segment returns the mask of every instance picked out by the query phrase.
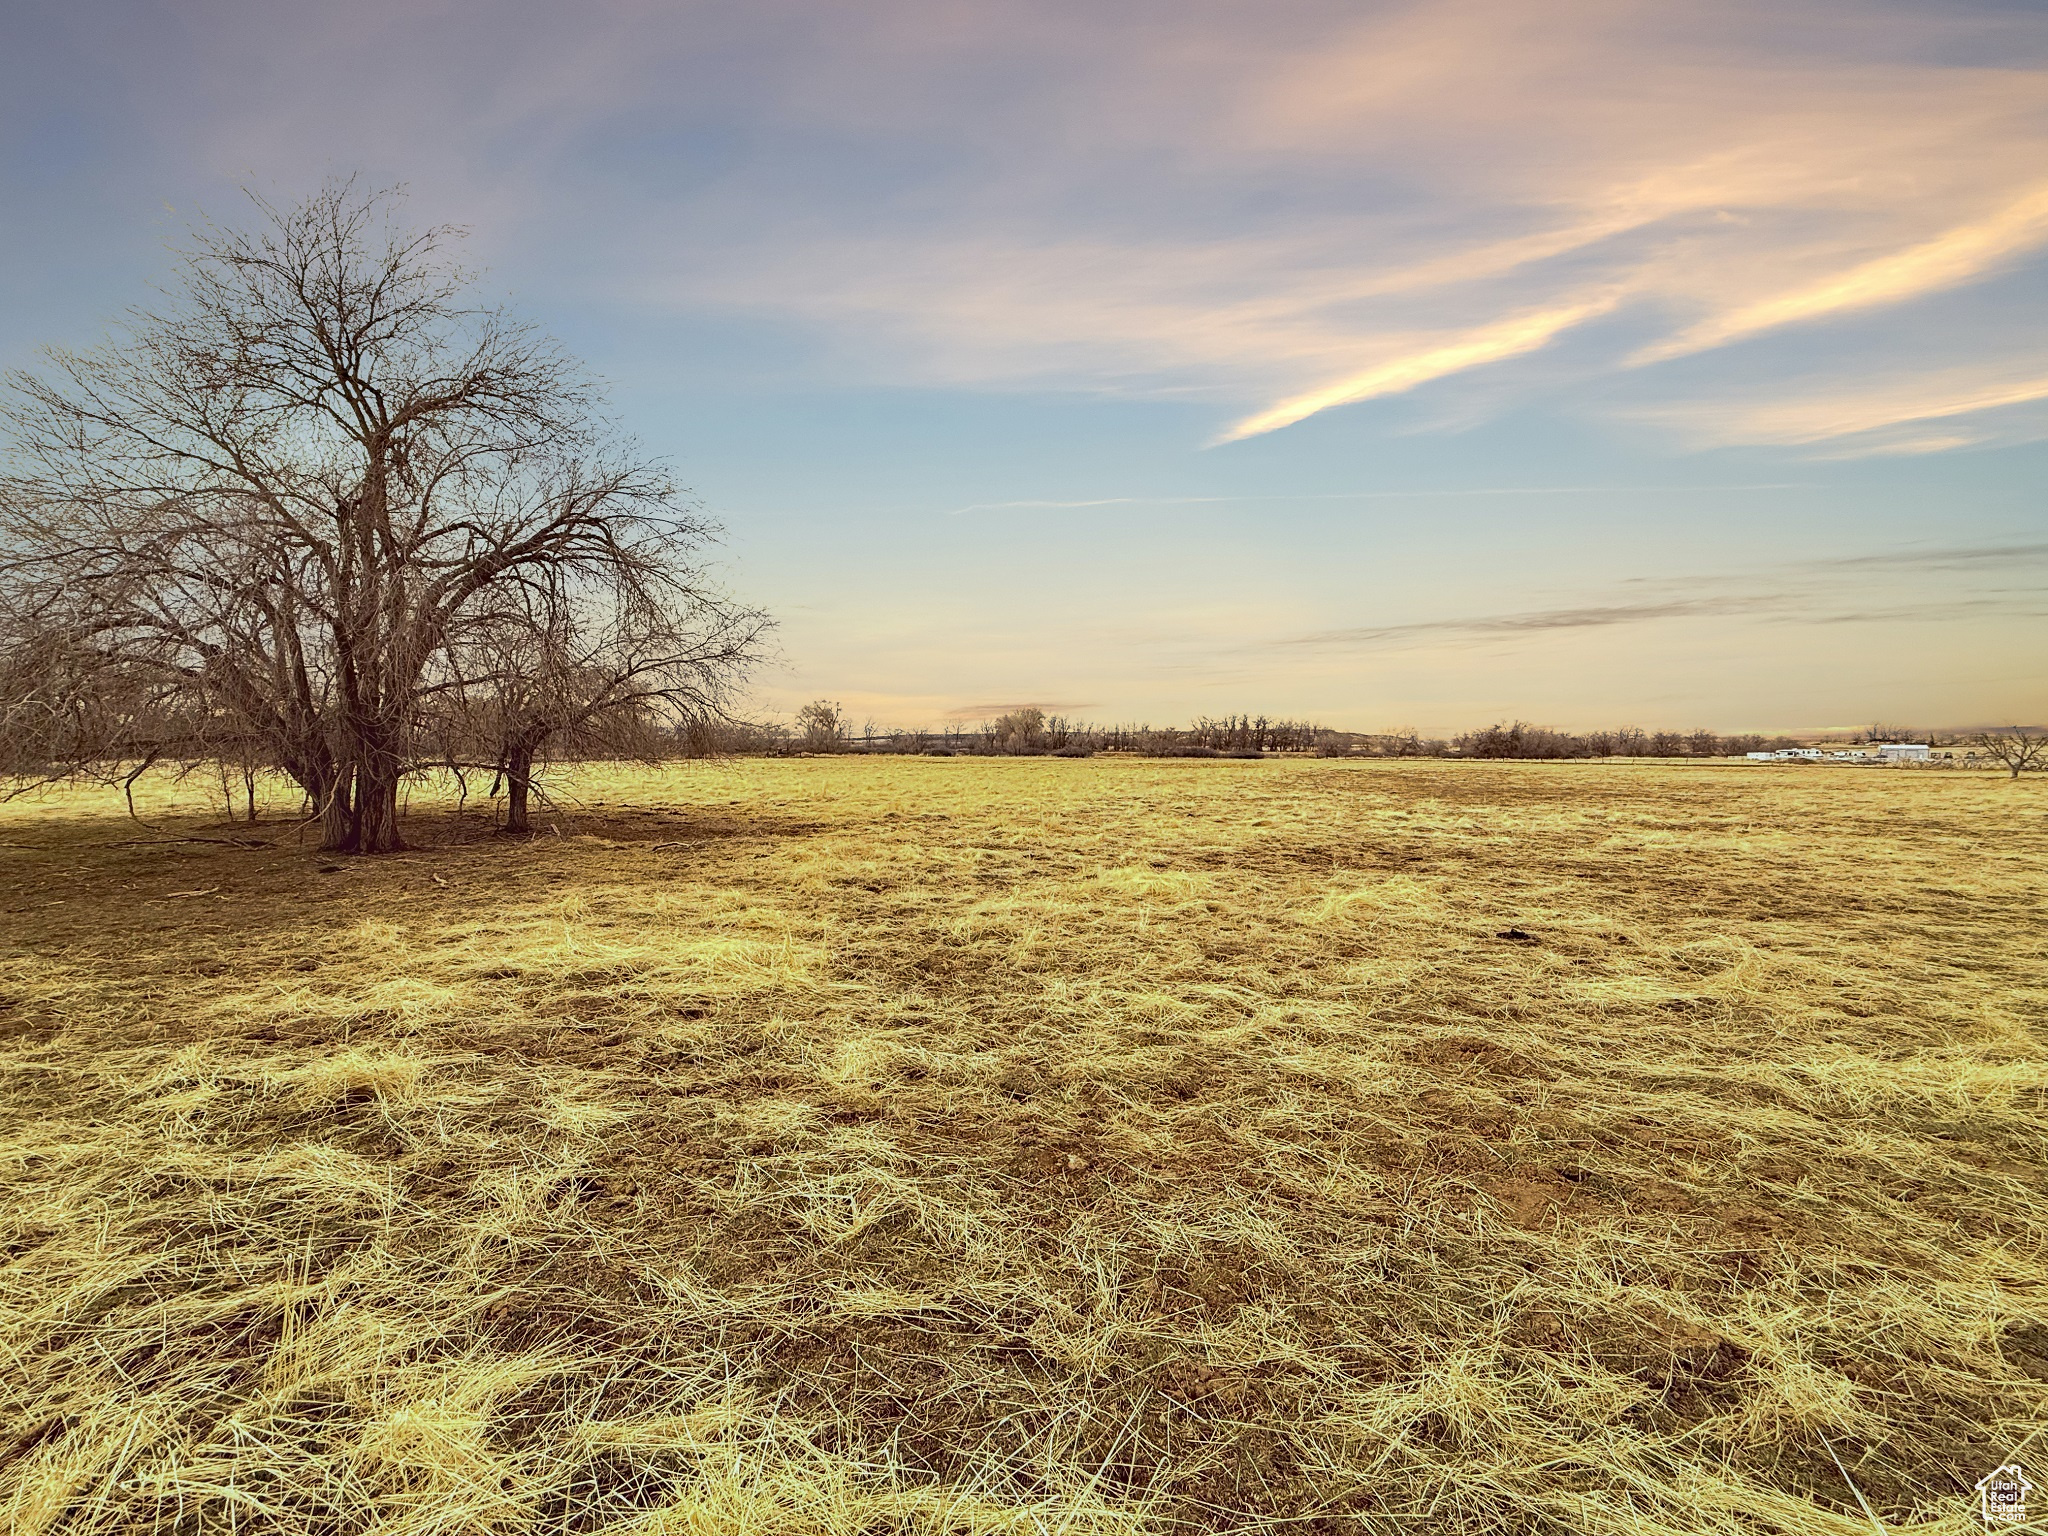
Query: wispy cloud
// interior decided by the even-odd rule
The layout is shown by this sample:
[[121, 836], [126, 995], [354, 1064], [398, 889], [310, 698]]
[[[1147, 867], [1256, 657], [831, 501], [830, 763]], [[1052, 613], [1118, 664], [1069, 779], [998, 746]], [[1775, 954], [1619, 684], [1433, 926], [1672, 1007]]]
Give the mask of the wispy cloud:
[[1987, 440], [1985, 435], [1977, 433], [1952, 432], [1894, 437], [1879, 442], [1841, 447], [1815, 456], [1822, 459], [1852, 459], [1882, 457], [1916, 457], [1982, 446]]
[[2030, 541], [2004, 544], [1920, 548], [1832, 558], [1804, 563], [1804, 568], [1818, 570], [1853, 570], [1881, 568], [1923, 572], [2029, 565], [2048, 562], [2048, 541]]
[[2048, 187], [2036, 187], [1986, 218], [1954, 228], [1933, 239], [1860, 264], [1835, 277], [1717, 315], [1665, 340], [1639, 350], [1629, 361], [1638, 365], [1698, 352], [1782, 326], [1824, 318], [1843, 312], [1894, 304], [1976, 279], [2004, 260], [2048, 242]]
[[[2002, 434], [2038, 436], [2048, 429], [2040, 414], [2014, 427], [1995, 414], [2048, 400], [2048, 375], [2024, 369], [2024, 364], [1986, 358], [1964, 367], [1911, 373], [1900, 377], [1848, 387], [1828, 378], [1807, 378], [1763, 392], [1748, 390], [1735, 399], [1705, 399], [1639, 409], [1631, 413], [1636, 419], [1660, 423], [1703, 445], [1735, 444], [1832, 445], [1835, 457], [1933, 452], [1995, 440]], [[1963, 431], [1894, 431], [1968, 417], [1985, 418]]]
[[1037, 510], [1070, 510], [1117, 506], [1150, 505], [1189, 505], [1237, 499], [1231, 498], [1197, 496], [1193, 497], [1111, 497], [1070, 500], [1044, 499], [1026, 499], [975, 503], [948, 510], [946, 515], [959, 516], [988, 511]]
[[1254, 495], [1128, 496], [1065, 500], [1031, 499], [981, 502], [947, 510], [946, 516], [959, 516], [982, 512], [1089, 509], [1116, 506], [1173, 506], [1458, 499], [1465, 498], [1628, 495], [1658, 493], [1713, 494], [1727, 492], [1778, 491], [1802, 489], [1802, 482], [1777, 481], [1735, 484], [1707, 482], [1653, 485], [1631, 484], [1540, 486], [1498, 486], [1402, 489], [1379, 489], [1318, 493]]
[[2028, 590], [1992, 599], [1976, 596], [1908, 602], [1867, 609], [1838, 610], [1813, 607], [1810, 600], [1793, 593], [1764, 593], [1575, 607], [1318, 632], [1275, 642], [1279, 647], [1322, 650], [1370, 650], [1432, 640], [1453, 644], [1526, 638], [1553, 632], [1602, 629], [1677, 619], [1763, 616], [1815, 625], [1904, 623], [1990, 616], [2048, 618], [2039, 594]]
[[1460, 617], [1396, 625], [1322, 631], [1278, 642], [1291, 647], [1362, 649], [1417, 639], [1480, 640], [1532, 635], [1553, 631], [1595, 629], [1667, 619], [1786, 611], [1792, 599], [1780, 593], [1663, 599], [1632, 603], [1574, 606], [1488, 616]]
[[[1686, 619], [1753, 618], [1818, 625], [1933, 621], [1990, 615], [2048, 617], [2037, 584], [1988, 588], [1967, 578], [2048, 563], [2048, 541], [1928, 548], [1794, 562], [1771, 571], [1700, 576], [1683, 583], [1667, 581], [1639, 584], [1646, 595], [1624, 602], [1592, 602], [1508, 612], [1319, 631], [1272, 642], [1282, 650], [1361, 651], [1424, 644], [1467, 645]], [[1900, 602], [1873, 602], [1872, 577], [1908, 581]], [[1943, 575], [1965, 578], [1945, 591], [1929, 592], [1924, 583]]]
[[1331, 408], [1404, 391], [1451, 374], [1527, 353], [1544, 346], [1564, 330], [1612, 309], [1617, 299], [1610, 295], [1496, 321], [1450, 340], [1434, 343], [1382, 362], [1360, 373], [1282, 401], [1235, 424], [1217, 439], [1219, 445], [1275, 431]]

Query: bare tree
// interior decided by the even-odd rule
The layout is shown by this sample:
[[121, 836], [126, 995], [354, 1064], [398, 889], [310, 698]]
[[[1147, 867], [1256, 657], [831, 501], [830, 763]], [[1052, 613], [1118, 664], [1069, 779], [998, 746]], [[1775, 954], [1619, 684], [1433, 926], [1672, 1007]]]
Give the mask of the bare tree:
[[803, 706], [796, 712], [795, 723], [806, 750], [814, 752], [833, 752], [841, 750], [846, 744], [848, 725], [843, 707], [833, 701], [818, 699]]
[[1045, 749], [1046, 716], [1039, 707], [1026, 705], [1006, 713], [982, 728], [992, 751], [1009, 754], [1035, 753]]
[[[687, 603], [710, 526], [682, 508], [668, 474], [606, 431], [594, 390], [545, 337], [469, 297], [470, 278], [447, 259], [456, 230], [402, 228], [395, 198], [339, 182], [291, 209], [255, 200], [261, 217], [252, 232], [202, 225], [161, 308], [133, 311], [124, 338], [89, 352], [49, 351], [47, 373], [9, 376], [16, 470], [0, 489], [0, 630], [21, 647], [62, 656], [75, 693], [150, 697], [190, 718], [226, 718], [306, 790], [332, 851], [376, 852], [399, 848], [398, 784], [413, 767], [423, 705], [447, 680], [435, 675], [466, 622], [509, 586], [533, 580], [633, 593], [662, 588]], [[150, 746], [119, 710], [102, 731], [56, 747], [71, 764], [144, 755]]]
[[528, 832], [536, 764], [559, 757], [658, 760], [689, 750], [692, 727], [727, 720], [731, 687], [757, 657], [767, 620], [706, 588], [613, 579], [596, 591], [564, 590], [558, 572], [542, 570], [495, 593], [493, 603], [468, 619], [449, 647], [448, 672], [431, 708], [450, 764], [488, 766], [507, 795], [506, 833]]
[[1970, 738], [1972, 746], [2006, 768], [2011, 778], [2016, 780], [2022, 772], [2032, 769], [2048, 767], [2048, 733], [2016, 726], [1997, 731], [1980, 733]]
[[32, 614], [0, 612], [0, 746], [0, 776], [20, 790], [66, 778], [81, 768], [117, 782], [162, 760], [200, 755], [213, 720], [195, 700], [132, 669], [117, 668]]

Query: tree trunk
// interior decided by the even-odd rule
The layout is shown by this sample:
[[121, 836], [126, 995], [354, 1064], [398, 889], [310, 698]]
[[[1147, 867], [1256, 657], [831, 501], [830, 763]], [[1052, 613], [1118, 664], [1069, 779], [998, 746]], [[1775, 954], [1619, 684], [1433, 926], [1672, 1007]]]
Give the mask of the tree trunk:
[[351, 851], [367, 854], [400, 851], [407, 846], [400, 835], [398, 806], [399, 776], [396, 764], [377, 758], [358, 767], [356, 783], [355, 824], [355, 845]]
[[398, 795], [400, 778], [395, 761], [375, 759], [345, 768], [323, 801], [321, 852], [370, 854], [399, 851], [407, 847], [399, 832]]
[[512, 747], [503, 769], [508, 793], [508, 807], [505, 831], [508, 835], [523, 835], [530, 832], [529, 802], [532, 762], [532, 750], [524, 745]]
[[344, 765], [331, 781], [322, 785], [317, 801], [322, 821], [322, 841], [320, 847], [323, 852], [354, 852], [356, 844], [356, 821], [354, 811], [354, 789], [355, 775], [353, 767]]

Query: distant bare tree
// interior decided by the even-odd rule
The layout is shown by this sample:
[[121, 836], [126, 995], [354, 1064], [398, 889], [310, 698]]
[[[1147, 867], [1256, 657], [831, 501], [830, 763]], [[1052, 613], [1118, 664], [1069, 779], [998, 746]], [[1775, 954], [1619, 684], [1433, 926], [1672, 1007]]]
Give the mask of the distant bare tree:
[[[394, 198], [337, 183], [290, 209], [262, 203], [252, 233], [202, 225], [162, 308], [134, 312], [122, 340], [87, 353], [50, 350], [48, 375], [10, 375], [17, 470], [0, 489], [0, 641], [57, 662], [64, 691], [38, 707], [84, 725], [47, 736], [53, 759], [75, 771], [159, 752], [163, 718], [222, 721], [301, 785], [323, 823], [323, 847], [341, 852], [397, 849], [399, 781], [413, 768], [424, 703], [447, 684], [443, 663], [468, 622], [508, 587], [539, 579], [566, 589], [662, 594], [687, 610], [701, 588], [696, 561], [711, 527], [681, 508], [668, 474], [606, 431], [594, 390], [548, 340], [469, 296], [469, 278], [446, 259], [455, 230], [400, 228]], [[104, 701], [148, 700], [139, 712]]]
[[2009, 727], [2004, 730], [1980, 733], [1971, 738], [1970, 745], [2006, 768], [2011, 778], [2016, 780], [2022, 772], [2036, 768], [2048, 768], [2048, 733], [2020, 727]]
[[1386, 734], [1382, 739], [1380, 749], [1385, 755], [1399, 757], [1412, 757], [1424, 755], [1425, 748], [1418, 731], [1411, 727], [1405, 727]]
[[1042, 751], [1045, 747], [1046, 719], [1044, 712], [1035, 706], [1026, 706], [1004, 714], [984, 728], [991, 750], [1001, 753], [1022, 753]]
[[832, 752], [841, 750], [846, 744], [847, 720], [842, 706], [832, 701], [819, 698], [803, 706], [796, 712], [795, 725], [806, 749], [813, 752]]

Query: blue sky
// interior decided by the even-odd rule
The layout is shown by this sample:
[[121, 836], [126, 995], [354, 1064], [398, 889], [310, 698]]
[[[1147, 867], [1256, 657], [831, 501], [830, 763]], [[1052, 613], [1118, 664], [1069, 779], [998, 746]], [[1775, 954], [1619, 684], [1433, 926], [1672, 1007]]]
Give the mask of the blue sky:
[[611, 384], [620, 416], [724, 520], [729, 583], [780, 616], [782, 657], [759, 680], [764, 711], [825, 694], [884, 724], [934, 724], [1027, 702], [1107, 720], [1260, 710], [1355, 728], [1448, 731], [1515, 714], [1559, 725], [1814, 729], [1886, 719], [1940, 726], [2048, 717], [2048, 254], [2048, 7], [2029, 3], [1164, 3], [585, 4], [10, 4], [0, 53], [1, 363], [96, 339], [168, 264], [164, 247], [196, 212], [236, 218], [241, 184], [287, 199], [338, 173], [407, 186], [418, 219], [463, 223], [486, 287], [556, 332]]

